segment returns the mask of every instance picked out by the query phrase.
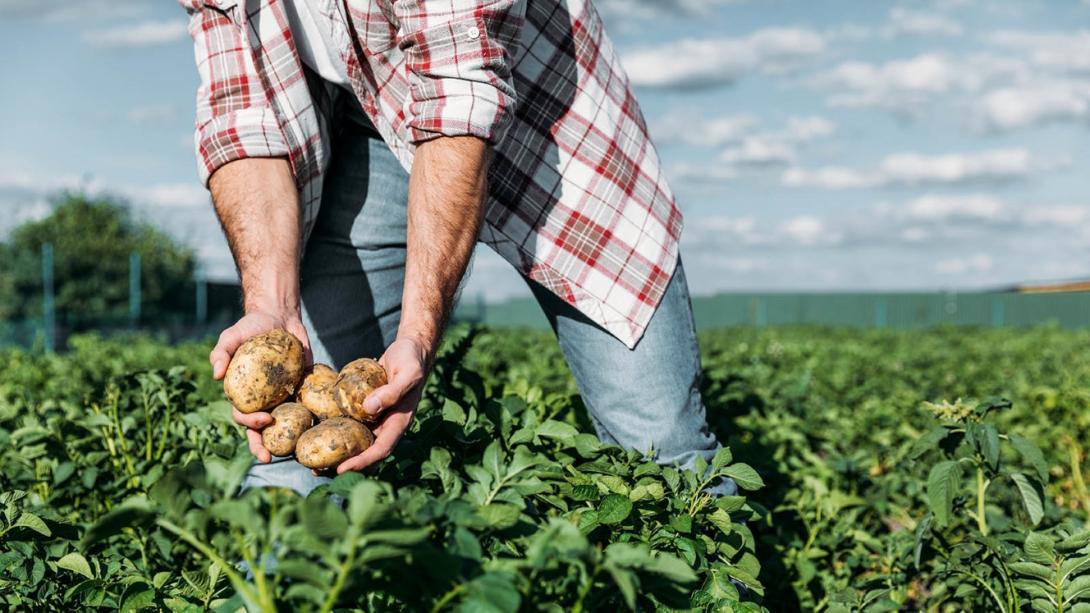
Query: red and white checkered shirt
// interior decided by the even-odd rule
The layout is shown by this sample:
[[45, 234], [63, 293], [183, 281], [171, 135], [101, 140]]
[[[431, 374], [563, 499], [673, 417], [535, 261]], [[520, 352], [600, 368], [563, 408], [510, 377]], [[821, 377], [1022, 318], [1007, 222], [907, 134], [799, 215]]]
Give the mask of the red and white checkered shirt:
[[[682, 220], [626, 75], [590, 0], [346, 0], [346, 16], [333, 38], [342, 47], [352, 88], [367, 115], [403, 165], [410, 169], [415, 144], [442, 135], [475, 135], [494, 144], [482, 239], [524, 274], [548, 288], [631, 347], [640, 339], [675, 269]], [[308, 81], [293, 41], [282, 0], [178, 0], [188, 11], [201, 83], [197, 96], [197, 152], [203, 181], [226, 162], [247, 157], [288, 157], [299, 189], [306, 237], [320, 207], [322, 179], [329, 160], [328, 119], [321, 86]]]

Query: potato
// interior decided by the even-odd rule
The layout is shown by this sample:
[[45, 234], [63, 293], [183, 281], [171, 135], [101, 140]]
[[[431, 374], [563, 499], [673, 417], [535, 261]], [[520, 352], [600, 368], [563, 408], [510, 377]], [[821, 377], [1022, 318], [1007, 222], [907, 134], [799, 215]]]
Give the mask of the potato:
[[230, 402], [242, 413], [251, 413], [268, 410], [287, 400], [298, 387], [304, 371], [303, 348], [299, 340], [283, 329], [276, 329], [247, 339], [236, 351], [228, 367], [224, 380], [224, 391]]
[[377, 388], [387, 384], [387, 374], [383, 367], [375, 360], [368, 358], [361, 358], [347, 364], [341, 371], [334, 385], [334, 397], [343, 414], [365, 423], [373, 423], [377, 416], [364, 413], [363, 402]]
[[325, 469], [335, 467], [344, 461], [361, 453], [373, 444], [374, 436], [366, 426], [350, 418], [341, 416], [327, 419], [303, 433], [297, 442], [295, 451], [297, 461], [311, 469]]
[[290, 402], [279, 405], [271, 412], [274, 422], [262, 430], [262, 444], [272, 454], [278, 456], [286, 456], [295, 451], [297, 441], [304, 432], [311, 428], [314, 422], [314, 415], [302, 405], [294, 402]]
[[343, 415], [333, 395], [333, 386], [337, 377], [337, 372], [325, 364], [315, 364], [312, 370], [304, 379], [297, 395], [297, 401], [317, 417], [322, 420]]

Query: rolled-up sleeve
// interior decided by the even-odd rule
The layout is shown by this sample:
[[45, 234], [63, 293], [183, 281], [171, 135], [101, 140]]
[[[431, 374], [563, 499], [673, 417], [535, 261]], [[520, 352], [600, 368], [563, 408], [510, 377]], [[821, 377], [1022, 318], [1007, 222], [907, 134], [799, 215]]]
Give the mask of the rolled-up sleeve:
[[189, 14], [189, 32], [194, 42], [194, 52], [200, 80], [197, 92], [195, 142], [200, 178], [205, 185], [216, 170], [231, 161], [253, 157], [288, 157], [289, 146], [273, 110], [268, 95], [253, 63], [252, 52], [244, 39], [242, 30], [230, 15], [237, 2], [209, 0], [178, 0]]
[[513, 116], [516, 98], [512, 75], [513, 57], [525, 17], [525, 0], [401, 0], [395, 4], [401, 33], [398, 43], [404, 55], [410, 90], [408, 126], [410, 141], [417, 143], [437, 137], [470, 135], [482, 138], [494, 144], [500, 141]]

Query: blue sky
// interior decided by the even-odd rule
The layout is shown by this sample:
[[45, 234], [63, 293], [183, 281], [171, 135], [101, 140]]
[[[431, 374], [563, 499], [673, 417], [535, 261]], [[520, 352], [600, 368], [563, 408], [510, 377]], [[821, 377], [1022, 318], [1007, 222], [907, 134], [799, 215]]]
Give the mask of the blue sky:
[[[598, 0], [607, 26], [625, 62], [687, 221], [682, 250], [694, 294], [747, 289], [782, 290], [988, 288], [1026, 281], [1090, 276], [1090, 1], [877, 0]], [[4, 135], [0, 146], [0, 235], [15, 224], [47, 214], [49, 192], [76, 185], [125, 196], [138, 214], [195, 246], [213, 276], [232, 275], [230, 259], [204, 191], [197, 182], [191, 136], [196, 75], [182, 11], [175, 3], [146, 0], [0, 0], [0, 38], [8, 59], [0, 65]], [[480, 252], [465, 292], [494, 299], [527, 293], [519, 278], [492, 253]]]

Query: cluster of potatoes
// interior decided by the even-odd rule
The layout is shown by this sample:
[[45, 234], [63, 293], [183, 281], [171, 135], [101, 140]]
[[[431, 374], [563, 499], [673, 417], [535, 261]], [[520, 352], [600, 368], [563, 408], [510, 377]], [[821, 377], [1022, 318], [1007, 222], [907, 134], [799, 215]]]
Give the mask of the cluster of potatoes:
[[319, 470], [333, 467], [367, 449], [375, 440], [368, 426], [374, 424], [375, 417], [364, 412], [363, 402], [370, 393], [387, 383], [387, 373], [376, 360], [364, 358], [350, 362], [339, 373], [325, 364], [316, 364], [310, 371], [305, 370], [302, 343], [294, 336], [281, 328], [251, 338], [241, 345], [230, 362], [224, 380], [225, 395], [242, 414], [268, 410], [275, 421], [262, 431], [263, 444], [273, 455], [286, 456], [294, 453], [297, 460], [306, 467]]

